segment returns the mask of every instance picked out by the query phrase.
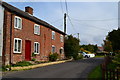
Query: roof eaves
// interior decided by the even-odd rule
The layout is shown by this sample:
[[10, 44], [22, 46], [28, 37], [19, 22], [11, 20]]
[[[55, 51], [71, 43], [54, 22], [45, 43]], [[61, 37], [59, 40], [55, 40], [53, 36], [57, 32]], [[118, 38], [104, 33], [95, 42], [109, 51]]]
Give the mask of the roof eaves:
[[65, 33], [56, 28], [44, 21], [33, 16], [34, 15], [29, 15], [29, 14], [13, 6], [5, 2], [2, 2], [2, 6], [6, 8], [4, 9], [8, 9], [7, 10], [16, 14], [23, 17], [35, 22], [38, 24], [42, 25], [51, 29], [60, 33], [64, 35], [67, 35]]

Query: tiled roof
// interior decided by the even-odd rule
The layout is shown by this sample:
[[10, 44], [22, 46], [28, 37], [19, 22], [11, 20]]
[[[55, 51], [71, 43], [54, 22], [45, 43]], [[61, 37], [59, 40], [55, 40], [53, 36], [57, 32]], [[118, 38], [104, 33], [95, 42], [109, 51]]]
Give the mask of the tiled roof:
[[40, 19], [39, 19], [36, 17], [32, 15], [28, 14], [28, 13], [21, 10], [5, 2], [2, 2], [2, 6], [7, 10], [19, 16], [23, 17], [32, 21], [36, 23], [44, 26], [51, 29], [64, 35], [65, 35], [65, 33], [56, 28], [44, 21]]

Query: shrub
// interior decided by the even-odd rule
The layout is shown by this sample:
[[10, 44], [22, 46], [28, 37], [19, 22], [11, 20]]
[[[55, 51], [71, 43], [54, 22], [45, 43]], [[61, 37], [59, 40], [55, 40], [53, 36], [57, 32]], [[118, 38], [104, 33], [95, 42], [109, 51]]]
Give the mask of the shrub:
[[115, 61], [120, 62], [120, 54], [116, 54], [116, 55], [114, 59]]
[[32, 57], [31, 61], [35, 61], [37, 59], [33, 58]]
[[49, 61], [56, 61], [58, 57], [58, 54], [56, 53], [52, 53], [54, 54], [50, 54], [49, 57]]
[[118, 64], [116, 64], [112, 62], [113, 63], [108, 64], [107, 67], [109, 69], [116, 69], [117, 65]]
[[74, 60], [78, 60], [78, 54], [74, 54], [73, 57]]
[[83, 59], [83, 55], [81, 53], [79, 56], [78, 54], [78, 59]]
[[9, 65], [5, 65], [7, 66], [2, 66], [2, 71], [9, 71], [11, 66]]
[[83, 58], [83, 55], [81, 54], [79, 55], [75, 55], [73, 56], [74, 60], [78, 60]]
[[120, 64], [120, 54], [116, 54], [113, 60], [112, 60], [114, 64], [116, 64], [119, 68]]
[[25, 66], [33, 65], [29, 62], [25, 61], [22, 61], [18, 62], [16, 64], [12, 65], [13, 67], [20, 66], [22, 67]]
[[32, 56], [33, 57], [37, 56], [36, 55], [33, 51]]

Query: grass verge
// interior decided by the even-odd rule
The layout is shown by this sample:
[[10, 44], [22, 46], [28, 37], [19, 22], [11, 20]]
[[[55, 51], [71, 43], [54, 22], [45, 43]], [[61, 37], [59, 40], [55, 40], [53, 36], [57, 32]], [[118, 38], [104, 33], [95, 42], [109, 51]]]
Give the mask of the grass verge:
[[103, 55], [97, 55], [94, 57], [106, 57]]
[[98, 66], [91, 71], [88, 76], [88, 79], [95, 78], [99, 79], [102, 78], [102, 71], [100, 65]]

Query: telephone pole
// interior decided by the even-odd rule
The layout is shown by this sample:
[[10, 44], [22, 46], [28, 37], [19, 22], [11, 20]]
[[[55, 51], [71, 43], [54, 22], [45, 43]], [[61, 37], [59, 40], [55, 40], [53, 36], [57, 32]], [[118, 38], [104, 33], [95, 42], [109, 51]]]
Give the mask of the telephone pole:
[[78, 40], [79, 38], [79, 33], [77, 33], [78, 35]]
[[64, 32], [66, 35], [66, 13], [64, 13]]

